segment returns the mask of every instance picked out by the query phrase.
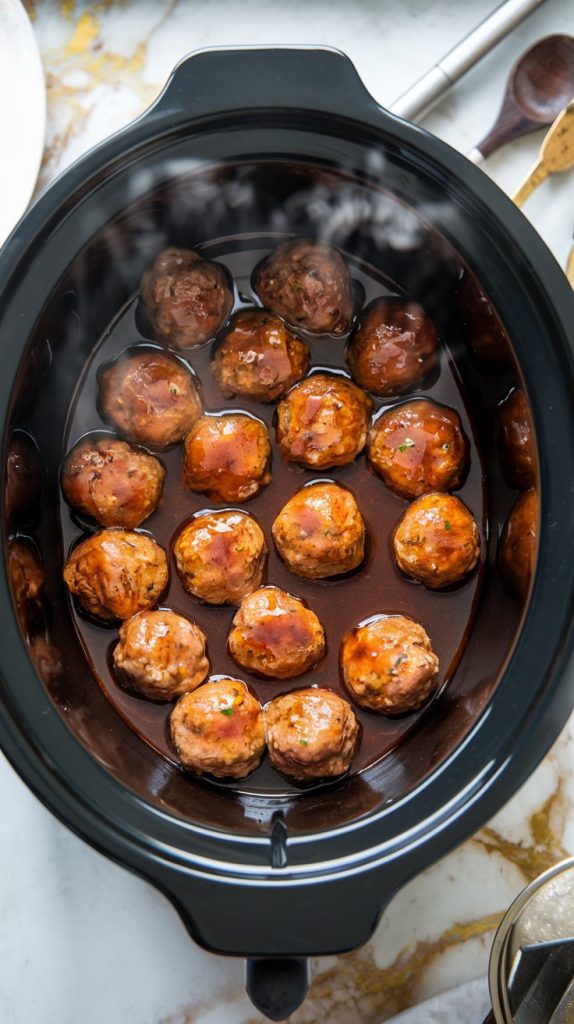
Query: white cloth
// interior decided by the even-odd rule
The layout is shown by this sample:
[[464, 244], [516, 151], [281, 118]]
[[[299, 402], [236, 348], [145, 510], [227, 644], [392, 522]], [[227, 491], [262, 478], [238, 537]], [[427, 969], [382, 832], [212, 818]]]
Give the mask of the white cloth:
[[482, 1024], [491, 1007], [487, 979], [481, 978], [462, 985], [432, 998], [388, 1020], [386, 1024]]

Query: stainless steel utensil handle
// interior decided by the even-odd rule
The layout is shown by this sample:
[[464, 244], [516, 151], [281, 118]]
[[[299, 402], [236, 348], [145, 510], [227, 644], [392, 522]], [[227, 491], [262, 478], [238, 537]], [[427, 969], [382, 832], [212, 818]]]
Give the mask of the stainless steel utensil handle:
[[407, 120], [416, 120], [425, 115], [450, 88], [452, 84], [459, 79], [531, 13], [546, 0], [507, 0], [500, 6], [442, 58], [437, 64], [388, 107], [391, 112]]

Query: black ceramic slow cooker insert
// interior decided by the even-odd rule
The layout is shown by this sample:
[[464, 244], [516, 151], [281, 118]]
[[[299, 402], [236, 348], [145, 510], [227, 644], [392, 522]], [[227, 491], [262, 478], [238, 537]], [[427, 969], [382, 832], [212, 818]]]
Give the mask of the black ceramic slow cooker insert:
[[[78, 161], [45, 192], [22, 220], [0, 254], [0, 322], [4, 553], [19, 538], [35, 546], [45, 575], [41, 612], [31, 618], [14, 599], [5, 557], [1, 562], [0, 742], [7, 756], [30, 787], [61, 820], [101, 851], [157, 885], [172, 900], [194, 940], [214, 952], [249, 957], [248, 989], [258, 1005], [277, 1019], [302, 1000], [305, 984], [304, 957], [346, 951], [366, 942], [388, 900], [407, 880], [479, 828], [521, 784], [549, 747], [572, 709], [572, 688], [567, 674], [574, 579], [572, 475], [574, 440], [572, 343], [574, 298], [560, 268], [525, 218], [485, 175], [442, 142], [382, 111], [365, 89], [348, 59], [333, 50], [280, 49], [204, 51], [179, 64], [160, 99], [144, 116]], [[60, 571], [67, 553], [60, 527], [59, 467], [70, 437], [74, 394], [97, 345], [104, 344], [110, 324], [136, 293], [142, 272], [163, 246], [181, 244], [242, 268], [293, 235], [324, 238], [339, 247], [353, 269], [421, 302], [437, 324], [444, 347], [443, 365], [458, 383], [480, 460], [479, 484], [483, 553], [466, 635], [446, 687], [383, 756], [339, 782], [313, 788], [219, 785], [187, 776], [137, 735], [106, 698], [80, 641]], [[502, 525], [516, 496], [501, 472], [495, 427], [497, 406], [512, 387], [525, 388], [536, 433], [540, 511], [536, 572], [527, 600], [521, 603], [505, 591], [497, 570], [496, 549]], [[31, 511], [6, 507], [5, 462], [16, 437], [34, 450], [43, 494]], [[375, 542], [378, 538], [376, 514], [369, 523]]]

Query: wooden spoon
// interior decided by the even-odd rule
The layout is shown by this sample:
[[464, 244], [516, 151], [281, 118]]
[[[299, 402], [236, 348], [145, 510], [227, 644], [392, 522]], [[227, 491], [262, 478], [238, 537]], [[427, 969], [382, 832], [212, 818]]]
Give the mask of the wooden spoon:
[[539, 184], [552, 174], [560, 171], [564, 171], [574, 167], [574, 100], [572, 100], [556, 119], [543, 140], [538, 160], [512, 198], [516, 205], [521, 206]]
[[553, 122], [560, 112], [574, 96], [574, 38], [563, 33], [544, 37], [524, 53], [514, 65], [509, 76], [502, 105], [497, 120], [489, 132], [468, 155], [476, 162], [489, 155], [505, 143]]

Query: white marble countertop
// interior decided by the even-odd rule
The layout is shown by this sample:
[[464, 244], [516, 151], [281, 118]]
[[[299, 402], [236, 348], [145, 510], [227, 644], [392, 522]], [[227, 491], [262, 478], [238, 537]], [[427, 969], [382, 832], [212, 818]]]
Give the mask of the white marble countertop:
[[[102, 1024], [254, 1024], [258, 1018], [243, 993], [242, 962], [212, 956], [193, 945], [171, 905], [153, 889], [90, 849], [55, 820], [26, 789], [5, 761], [0, 760], [0, 1021], [4, 1024]], [[464, 4], [451, 0], [357, 0], [353, 6], [338, 0], [291, 0], [286, 5], [255, 0], [127, 0], [123, 3], [27, 0], [45, 67], [48, 95], [48, 137], [41, 177], [43, 185], [86, 149], [137, 115], [157, 94], [173, 66], [187, 52], [205, 46], [233, 44], [310, 43], [336, 46], [350, 55], [369, 90], [383, 105], [393, 99], [497, 4], [492, 0]], [[291, 1018], [293, 1024], [374, 1024], [431, 994], [485, 972], [493, 930], [506, 907], [525, 883], [574, 848], [574, 733], [572, 720], [546, 759], [515, 798], [479, 834], [409, 884], [389, 905], [371, 942], [362, 951], [314, 963], [315, 978], [307, 1005]], [[572, 31], [572, 0], [549, 0], [472, 72], [426, 120], [424, 126], [465, 152], [482, 136], [495, 117], [510, 65], [531, 42], [548, 33]], [[545, 183], [524, 209], [564, 266], [574, 227], [573, 176], [563, 175]], [[494, 155], [484, 169], [504, 188], [512, 190], [535, 160], [543, 133], [536, 133]]]

